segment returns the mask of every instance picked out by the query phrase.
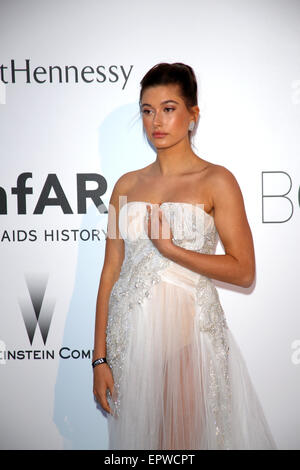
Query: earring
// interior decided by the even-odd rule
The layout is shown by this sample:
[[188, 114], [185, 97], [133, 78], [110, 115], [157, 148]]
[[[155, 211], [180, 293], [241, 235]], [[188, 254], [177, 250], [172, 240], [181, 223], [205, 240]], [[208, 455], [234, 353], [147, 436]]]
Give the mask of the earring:
[[193, 131], [195, 126], [195, 122], [193, 121], [192, 120], [189, 124], [188, 129], [189, 131]]

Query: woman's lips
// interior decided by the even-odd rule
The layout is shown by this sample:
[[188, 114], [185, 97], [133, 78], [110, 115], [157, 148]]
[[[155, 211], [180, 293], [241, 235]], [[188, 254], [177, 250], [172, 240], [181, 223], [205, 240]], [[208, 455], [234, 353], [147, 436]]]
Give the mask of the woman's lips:
[[154, 138], [162, 138], [166, 136], [168, 134], [164, 133], [156, 132], [152, 134]]

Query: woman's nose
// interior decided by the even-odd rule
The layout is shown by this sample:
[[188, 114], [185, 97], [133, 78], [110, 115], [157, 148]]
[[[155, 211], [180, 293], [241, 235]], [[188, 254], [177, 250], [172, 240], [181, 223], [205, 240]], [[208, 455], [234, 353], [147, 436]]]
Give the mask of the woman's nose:
[[154, 115], [153, 122], [154, 126], [155, 124], [156, 126], [161, 124], [161, 114], [159, 112], [155, 112]]

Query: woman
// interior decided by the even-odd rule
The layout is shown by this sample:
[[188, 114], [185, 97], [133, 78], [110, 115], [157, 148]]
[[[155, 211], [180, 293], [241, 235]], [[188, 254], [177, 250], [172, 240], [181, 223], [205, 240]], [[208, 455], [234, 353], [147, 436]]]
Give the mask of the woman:
[[[194, 153], [191, 146], [191, 135], [196, 127], [199, 115], [196, 78], [191, 67], [180, 63], [170, 64], [162, 63], [153, 67], [141, 81], [140, 104], [144, 128], [148, 139], [158, 152], [155, 161], [144, 168], [124, 174], [116, 183], [110, 200], [105, 258], [101, 276], [97, 301], [93, 363], [94, 371], [94, 395], [108, 415], [109, 449], [275, 449], [276, 447], [240, 351], [227, 324], [212, 278], [245, 287], [252, 285], [255, 274], [255, 258], [252, 238], [239, 185], [231, 172], [224, 167], [204, 160]], [[214, 254], [219, 235], [226, 254], [218, 255]]]

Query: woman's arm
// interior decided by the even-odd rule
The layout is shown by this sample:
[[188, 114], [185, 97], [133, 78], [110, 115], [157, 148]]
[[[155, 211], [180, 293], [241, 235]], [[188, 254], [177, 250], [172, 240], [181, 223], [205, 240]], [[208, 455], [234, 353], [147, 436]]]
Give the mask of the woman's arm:
[[[122, 176], [117, 182], [112, 193], [109, 205], [105, 257], [100, 279], [96, 305], [96, 311], [94, 341], [93, 361], [101, 357], [106, 357], [106, 329], [107, 325], [109, 301], [112, 288], [119, 277], [124, 257], [124, 241], [120, 236], [118, 223], [119, 217], [119, 194], [124, 179]], [[105, 411], [112, 413], [106, 394], [108, 388], [114, 401], [116, 399], [112, 371], [107, 363], [98, 364], [94, 369], [93, 378], [93, 392], [95, 397]]]
[[95, 330], [94, 341], [94, 347], [93, 360], [106, 355], [106, 332], [108, 309], [109, 300], [112, 288], [119, 276], [124, 256], [124, 241], [120, 236], [118, 223], [119, 217], [119, 200], [120, 186], [122, 186], [122, 176], [117, 182], [113, 190], [109, 204], [107, 232], [105, 252], [105, 256], [101, 275], [99, 285], [96, 306]]
[[235, 284], [244, 287], [248, 287], [252, 284], [255, 274], [255, 258], [253, 241], [245, 210], [243, 198], [240, 188], [233, 174], [229, 170], [219, 165], [214, 171], [211, 183], [213, 188], [212, 195], [215, 224], [225, 251], [225, 255], [212, 255], [199, 253], [194, 251], [185, 249], [172, 243], [171, 239], [165, 240], [152, 240], [163, 255], [175, 262], [191, 270], [211, 278], [225, 282]]

